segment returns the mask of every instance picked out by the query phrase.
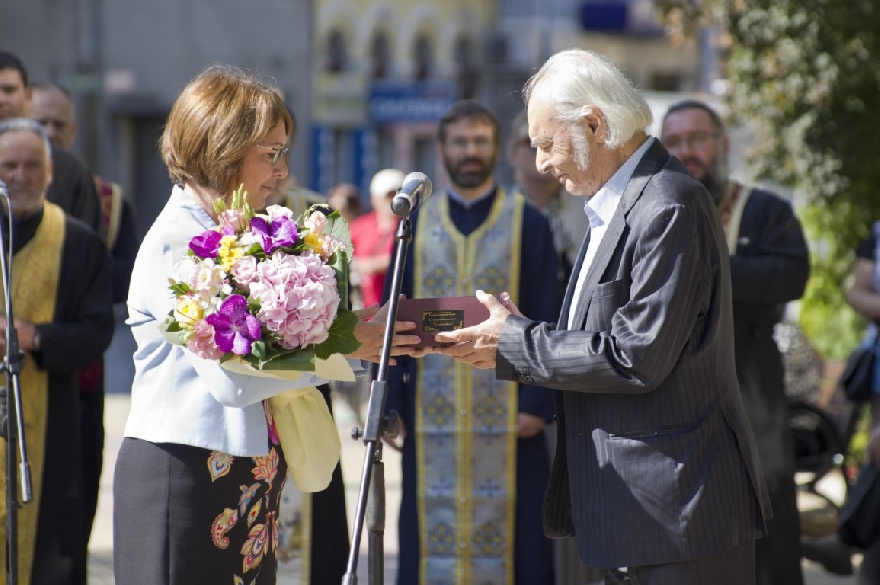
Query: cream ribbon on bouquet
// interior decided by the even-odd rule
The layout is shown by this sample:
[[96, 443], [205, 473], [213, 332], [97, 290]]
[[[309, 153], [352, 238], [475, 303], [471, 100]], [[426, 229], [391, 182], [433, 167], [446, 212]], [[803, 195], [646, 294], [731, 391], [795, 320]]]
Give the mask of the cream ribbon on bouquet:
[[[302, 492], [313, 492], [323, 490], [328, 486], [340, 456], [341, 444], [337, 428], [322, 394], [313, 386], [286, 391], [268, 399], [290, 476]], [[307, 373], [329, 380], [354, 381], [356, 376], [346, 358], [335, 353], [327, 360], [315, 359], [315, 371]], [[225, 369], [240, 374], [289, 380], [297, 380], [304, 372], [291, 370], [258, 370], [242, 360], [233, 359], [221, 364]]]

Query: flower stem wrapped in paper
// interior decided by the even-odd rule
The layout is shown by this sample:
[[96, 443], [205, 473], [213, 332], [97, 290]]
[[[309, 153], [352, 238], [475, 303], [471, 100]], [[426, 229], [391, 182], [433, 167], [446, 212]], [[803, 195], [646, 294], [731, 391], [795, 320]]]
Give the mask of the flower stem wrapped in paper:
[[[289, 209], [274, 204], [258, 215], [249, 207], [243, 186], [235, 191], [228, 209], [223, 201], [214, 202], [219, 218], [218, 226], [190, 239], [188, 254], [176, 263], [170, 282], [176, 302], [164, 324], [166, 337], [202, 357], [218, 361], [224, 368], [241, 373], [295, 380], [307, 371], [326, 380], [354, 381], [354, 372], [344, 356], [360, 347], [353, 333], [359, 318], [347, 308], [347, 273], [352, 247], [347, 224], [336, 212], [327, 215], [314, 206], [297, 219]], [[315, 387], [287, 391], [269, 399], [272, 417], [293, 480], [302, 491], [318, 491], [327, 486], [338, 460], [341, 446], [338, 433], [322, 395]]]

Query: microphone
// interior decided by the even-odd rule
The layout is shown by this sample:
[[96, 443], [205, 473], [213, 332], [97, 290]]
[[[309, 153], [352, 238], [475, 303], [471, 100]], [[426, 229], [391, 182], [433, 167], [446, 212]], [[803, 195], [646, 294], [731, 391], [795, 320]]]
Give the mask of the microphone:
[[8, 200], [9, 199], [9, 195], [6, 184], [4, 183], [2, 179], [0, 179], [0, 197], [1, 197]]
[[409, 174], [405, 177], [402, 185], [393, 198], [391, 202], [391, 207], [394, 214], [403, 217], [407, 216], [414, 212], [421, 202], [427, 199], [432, 194], [432, 184], [430, 180], [424, 173], [418, 172], [414, 172]]

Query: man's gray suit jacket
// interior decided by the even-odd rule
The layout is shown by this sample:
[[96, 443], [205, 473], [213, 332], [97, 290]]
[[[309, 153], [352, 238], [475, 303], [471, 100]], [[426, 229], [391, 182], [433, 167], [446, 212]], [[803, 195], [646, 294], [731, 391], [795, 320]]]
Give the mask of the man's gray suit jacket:
[[[678, 562], [710, 555], [765, 534], [765, 520], [772, 516], [753, 436], [742, 406], [735, 372], [729, 260], [721, 222], [706, 191], [656, 139], [639, 163], [588, 270], [580, 301], [572, 308], [572, 293], [586, 250], [588, 233], [566, 294], [559, 324], [539, 323], [511, 315], [505, 323], [498, 344], [496, 374], [499, 378], [556, 388], [558, 444], [544, 504], [544, 531], [551, 537], [575, 536], [583, 562], [602, 569]], [[573, 309], [575, 327], [566, 330]]]

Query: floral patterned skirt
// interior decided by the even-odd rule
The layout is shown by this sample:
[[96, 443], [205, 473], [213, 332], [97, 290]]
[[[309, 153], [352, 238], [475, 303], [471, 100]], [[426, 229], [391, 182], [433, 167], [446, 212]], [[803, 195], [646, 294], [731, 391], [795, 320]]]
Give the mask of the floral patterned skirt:
[[277, 569], [278, 514], [281, 492], [287, 476], [287, 469], [280, 446], [273, 444], [265, 457], [237, 457], [196, 447], [174, 444], [157, 444], [126, 437], [118, 455], [114, 481], [114, 567], [117, 585], [164, 585], [222, 583], [233, 585], [275, 585]]

